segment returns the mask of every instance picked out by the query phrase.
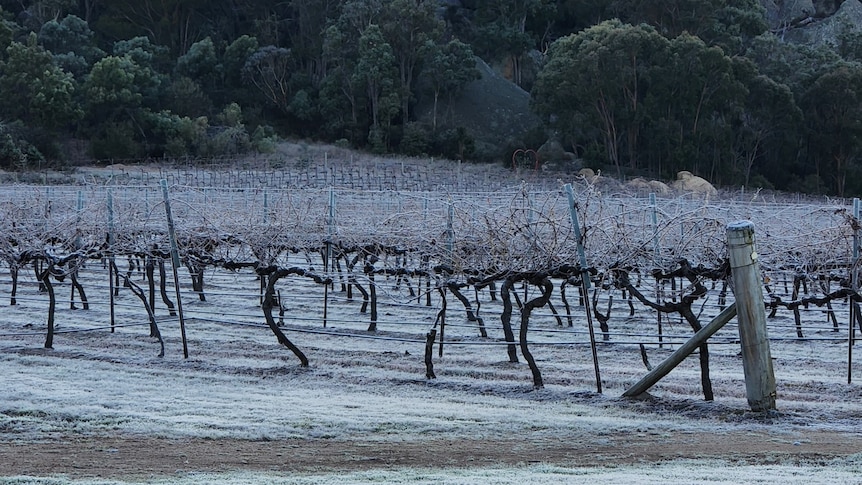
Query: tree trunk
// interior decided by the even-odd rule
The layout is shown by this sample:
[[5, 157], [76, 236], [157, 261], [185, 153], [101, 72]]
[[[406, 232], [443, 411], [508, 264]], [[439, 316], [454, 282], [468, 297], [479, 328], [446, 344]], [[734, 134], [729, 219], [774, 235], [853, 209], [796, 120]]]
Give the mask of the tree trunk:
[[543, 387], [543, 380], [539, 369], [528, 347], [527, 340], [527, 334], [530, 314], [536, 308], [540, 308], [549, 303], [550, 296], [553, 289], [553, 285], [548, 277], [544, 277], [539, 283], [542, 288], [542, 294], [538, 297], [526, 302], [521, 311], [521, 323], [520, 327], [519, 340], [521, 351], [531, 370], [533, 378], [534, 387], [538, 389]]
[[50, 281], [50, 265], [40, 273], [39, 278], [40, 283], [44, 286], [49, 298], [49, 303], [47, 319], [47, 332], [44, 347], [49, 349], [53, 349], [54, 326], [54, 322], [56, 303], [54, 289], [52, 284]]
[[160, 285], [160, 290], [161, 298], [168, 308], [170, 316], [177, 316], [173, 302], [169, 299], [166, 288], [166, 283], [167, 279], [165, 263], [164, 260], [159, 259], [159, 263]]
[[72, 271], [70, 275], [71, 285], [71, 297], [70, 308], [75, 310], [74, 297], [75, 292], [77, 289], [84, 310], [89, 310], [89, 305], [87, 297], [84, 291], [83, 287], [80, 283], [77, 277], [78, 272], [76, 268], [76, 270]]
[[16, 297], [17, 293], [18, 281], [18, 267], [15, 265], [10, 265], [10, 274], [12, 281], [11, 293], [10, 302], [10, 306], [15, 306], [17, 303]]
[[154, 315], [153, 309], [148, 302], [146, 295], [139, 285], [131, 281], [131, 279], [126, 276], [124, 276], [125, 281], [133, 294], [141, 300], [148, 316], [150, 329], [150, 337], [156, 337], [160, 345], [160, 350], [159, 357], [164, 357], [164, 343]]
[[299, 358], [301, 367], [307, 367], [309, 362], [306, 356], [299, 348], [288, 339], [278, 326], [271, 312], [275, 306], [275, 284], [281, 277], [287, 274], [284, 270], [279, 270], [270, 274], [264, 295], [262, 308], [266, 322], [272, 332], [276, 335], [278, 342], [285, 346], [295, 354]]
[[514, 363], [518, 363], [517, 350], [514, 344], [515, 340], [511, 325], [512, 306], [511, 299], [511, 288], [514, 282], [508, 278], [502, 283], [500, 291], [503, 307], [503, 311], [500, 315], [506, 341], [511, 343], [507, 347], [509, 362]]
[[480, 335], [483, 337], [488, 337], [487, 332], [482, 318], [475, 315], [472, 308], [471, 304], [467, 298], [460, 292], [456, 283], [449, 283], [447, 286], [452, 294], [464, 305], [468, 322], [477, 322], [479, 327]]

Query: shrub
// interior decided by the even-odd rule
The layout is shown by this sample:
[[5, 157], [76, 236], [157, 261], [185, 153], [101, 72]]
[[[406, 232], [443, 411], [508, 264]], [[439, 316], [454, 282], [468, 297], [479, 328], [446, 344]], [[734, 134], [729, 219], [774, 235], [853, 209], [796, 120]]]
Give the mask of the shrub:
[[415, 122], [411, 122], [404, 125], [402, 138], [400, 145], [400, 151], [406, 155], [417, 156], [427, 153], [430, 145], [430, 135], [426, 126], [420, 123]]

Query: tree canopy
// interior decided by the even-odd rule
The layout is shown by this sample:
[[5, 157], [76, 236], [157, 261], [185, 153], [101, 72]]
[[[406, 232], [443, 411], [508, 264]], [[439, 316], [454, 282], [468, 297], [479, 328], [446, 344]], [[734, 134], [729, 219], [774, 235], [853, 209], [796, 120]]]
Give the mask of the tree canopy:
[[0, 0], [0, 91], [8, 94], [0, 100], [0, 159], [0, 166], [24, 168], [30, 163], [63, 162], [58, 143], [70, 138], [86, 140], [90, 156], [101, 159], [171, 156], [221, 156], [247, 149], [271, 150], [273, 135], [321, 139], [377, 151], [507, 161], [515, 147], [536, 148], [548, 138], [526, 134], [495, 152], [465, 149], [475, 146], [467, 127], [457, 126], [439, 104], [450, 104], [477, 76], [476, 57], [480, 57], [512, 81], [531, 91], [532, 107], [544, 122], [534, 133], [546, 132], [587, 164], [625, 176], [673, 177], [677, 170], [690, 170], [717, 182], [841, 194], [862, 192], [860, 92], [860, 32], [845, 26], [832, 45], [810, 46], [789, 43], [768, 31], [765, 12], [759, 0], [662, 0], [657, 2], [558, 0], [447, 1], [427, 0], [315, 0], [206, 2], [202, 0]]

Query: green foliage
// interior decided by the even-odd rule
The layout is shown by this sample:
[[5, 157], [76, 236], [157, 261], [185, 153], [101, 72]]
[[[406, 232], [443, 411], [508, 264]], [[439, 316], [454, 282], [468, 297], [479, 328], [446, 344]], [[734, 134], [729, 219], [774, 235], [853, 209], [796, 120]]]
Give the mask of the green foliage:
[[401, 106], [401, 114], [405, 120], [410, 120], [410, 102], [414, 81], [414, 77], [418, 72], [420, 63], [424, 61], [426, 57], [425, 45], [429, 42], [437, 43], [442, 35], [443, 26], [436, 16], [436, 7], [433, 2], [417, 2], [413, 0], [393, 0], [386, 3], [379, 23], [382, 36], [390, 46], [398, 72]]
[[[391, 103], [393, 97], [398, 97], [394, 89], [397, 84], [397, 72], [395, 68], [395, 57], [391, 45], [384, 39], [381, 29], [375, 24], [371, 24], [363, 33], [359, 40], [359, 58], [353, 74], [353, 83], [365, 87], [365, 91], [371, 103], [372, 129], [378, 128], [382, 122], [388, 123], [398, 103]], [[384, 136], [379, 132], [368, 138], [376, 140]]]
[[287, 107], [287, 111], [301, 121], [310, 121], [314, 120], [317, 114], [317, 104], [316, 104], [307, 90], [299, 90], [294, 96]]
[[448, 158], [461, 161], [467, 161], [473, 159], [476, 151], [476, 145], [474, 140], [462, 125], [452, 129], [448, 129], [438, 133], [432, 142], [432, 151]]
[[292, 65], [293, 61], [290, 50], [270, 45], [259, 49], [248, 58], [242, 69], [242, 75], [244, 80], [253, 84], [264, 98], [282, 112], [287, 113], [293, 94], [292, 76], [294, 72]]
[[241, 87], [242, 81], [242, 71], [250, 56], [258, 50], [259, 46], [257, 39], [247, 35], [243, 35], [231, 42], [226, 48], [222, 58], [222, 66], [221, 70], [224, 76], [225, 83], [228, 87], [235, 88]]
[[765, 9], [758, 0], [738, 0], [733, 2], [726, 0], [663, 0], [647, 2], [636, 0], [620, 0], [612, 3], [605, 15], [618, 18], [624, 22], [631, 24], [643, 23], [654, 27], [663, 35], [669, 38], [673, 38], [685, 32], [700, 38], [708, 45], [720, 46], [728, 53], [734, 54], [741, 53], [745, 45], [753, 38], [767, 31], [768, 27], [765, 20]]
[[87, 23], [82, 19], [74, 15], [69, 15], [60, 20], [53, 19], [42, 25], [38, 35], [38, 39], [40, 44], [55, 55], [73, 55], [81, 58], [89, 65], [104, 56], [105, 52], [96, 46], [94, 40], [94, 34]]
[[754, 62], [761, 73], [781, 82], [789, 86], [798, 98], [822, 74], [830, 70], [842, 60], [834, 50], [824, 46], [813, 47], [809, 46], [784, 42], [773, 34], [764, 34], [754, 39], [745, 55]]
[[142, 141], [146, 143], [145, 149], [148, 155], [162, 155], [172, 157], [195, 156], [207, 149], [207, 131], [209, 127], [207, 119], [203, 117], [195, 118], [181, 117], [167, 111], [155, 112], [146, 111], [142, 113], [140, 122], [146, 136]]
[[206, 37], [209, 28], [205, 13], [209, 2], [202, 0], [113, 0], [103, 4], [104, 11], [100, 16], [95, 29], [109, 38], [126, 38], [130, 36], [149, 36], [155, 44], [166, 46], [174, 57], [186, 52], [195, 40]]
[[[605, 153], [603, 162], [612, 164], [620, 175], [623, 163], [637, 169], [639, 153], [637, 149], [640, 133], [646, 114], [642, 108], [652, 72], [669, 59], [670, 42], [648, 26], [630, 26], [617, 21], [607, 21], [576, 35], [569, 36], [555, 42], [550, 49], [548, 62], [537, 80], [533, 90], [533, 106], [540, 115], [552, 121], [551, 125], [575, 145], [585, 144], [590, 138], [603, 146]], [[590, 126], [598, 127], [599, 134], [584, 133], [583, 127], [585, 122]]]
[[862, 153], [862, 66], [854, 63], [848, 63], [819, 77], [801, 99], [800, 105], [806, 117], [808, 127], [809, 149], [812, 153], [817, 175], [827, 182], [829, 189], [840, 196], [844, 196], [848, 172], [851, 166], [858, 164]]
[[145, 150], [142, 144], [136, 138], [136, 130], [131, 121], [122, 121], [101, 125], [102, 130], [91, 138], [90, 150], [93, 157], [98, 160], [127, 159], [137, 159], [145, 156]]
[[88, 108], [91, 119], [114, 119], [132, 114], [137, 110], [154, 101], [162, 79], [150, 68], [135, 61], [135, 56], [128, 53], [121, 57], [115, 56], [106, 57], [96, 63], [84, 83], [83, 89], [89, 104]]
[[138, 65], [160, 71], [162, 67], [168, 64], [168, 49], [163, 46], [151, 43], [148, 37], [140, 36], [125, 40], [118, 41], [113, 44], [112, 52], [115, 57], [128, 57]]
[[616, 21], [607, 21], [577, 34], [558, 40], [551, 48], [548, 61], [533, 90], [533, 106], [563, 138], [566, 144], [582, 147], [584, 157], [595, 157], [592, 161], [612, 165], [621, 176], [623, 169], [634, 172], [649, 171], [667, 176], [684, 169], [711, 175], [727, 170], [726, 159], [713, 154], [731, 152], [735, 122], [744, 110], [747, 88], [737, 77], [733, 61], [719, 48], [709, 46], [696, 37], [684, 33], [669, 41], [648, 25], [632, 26]]
[[217, 116], [217, 120], [223, 125], [229, 127], [244, 127], [241, 107], [235, 103], [231, 103]]
[[455, 95], [469, 82], [479, 78], [480, 74], [476, 66], [476, 61], [470, 46], [456, 39], [441, 46], [429, 41], [424, 46], [426, 53], [426, 75], [433, 97], [432, 128], [436, 129], [438, 117], [437, 107], [440, 96], [445, 96], [450, 99]]
[[42, 46], [53, 54], [55, 63], [65, 71], [73, 74], [76, 79], [83, 78], [89, 71], [94, 62], [105, 56], [105, 52], [99, 48], [95, 46], [93, 33], [86, 22], [82, 19], [74, 15], [69, 15], [59, 21], [53, 19], [42, 25], [38, 35], [39, 42]]
[[0, 123], [0, 169], [11, 170], [24, 170], [33, 168], [36, 163], [44, 161], [42, 153], [27, 139], [26, 133], [26, 129], [20, 121], [13, 123]]
[[195, 80], [205, 85], [212, 85], [215, 81], [217, 77], [218, 61], [215, 47], [211, 38], [206, 36], [206, 38], [191, 45], [188, 51], [177, 59], [176, 68], [177, 73]]
[[520, 56], [530, 49], [537, 46], [538, 40], [534, 32], [530, 32], [526, 30], [528, 19], [537, 18], [543, 19], [546, 24], [555, 11], [553, 3], [547, 0], [501, 0], [494, 2], [480, 2], [476, 10], [476, 24], [475, 31], [470, 38], [473, 48], [483, 57], [491, 59], [501, 59], [511, 56]]
[[164, 105], [169, 106], [171, 111], [180, 116], [194, 117], [210, 114], [213, 110], [213, 103], [209, 96], [203, 91], [197, 82], [187, 77], [182, 76], [173, 78], [164, 95]]
[[2, 59], [5, 51], [15, 38], [20, 30], [20, 26], [13, 22], [9, 13], [3, 10], [2, 6], [0, 6], [0, 59]]
[[82, 113], [75, 100], [75, 85], [72, 76], [53, 63], [52, 55], [36, 43], [36, 35], [32, 33], [25, 44], [14, 42], [7, 47], [4, 58], [0, 63], [0, 92], [5, 93], [0, 98], [0, 119], [19, 120], [29, 125], [50, 130], [59, 129], [79, 119]]
[[428, 127], [420, 123], [412, 122], [404, 125], [401, 141], [399, 147], [401, 153], [412, 156], [419, 156], [427, 153], [431, 143], [431, 135]]
[[[0, 107], [3, 154], [15, 164], [62, 157], [56, 141], [71, 137], [92, 139], [92, 152], [103, 159], [148, 156], [215, 156], [247, 150], [273, 151], [279, 134], [328, 140], [381, 152], [425, 153], [474, 160], [504, 149], [473, 140], [465, 129], [438, 130], [440, 97], [451, 103], [478, 74], [474, 52], [500, 67], [523, 87], [534, 84], [532, 106], [544, 121], [537, 144], [550, 132], [592, 165], [631, 174], [673, 177], [678, 169], [691, 170], [716, 182], [847, 193], [862, 190], [858, 145], [856, 102], [862, 38], [853, 26], [840, 26], [837, 47], [795, 45], [767, 32], [761, 0], [662, 0], [651, 2], [627, 0], [522, 0], [443, 2], [404, 0], [320, 0], [208, 2], [201, 0], [120, 0], [109, 2], [44, 0], [0, 3], [10, 11], [0, 10]], [[427, 126], [416, 122], [416, 106], [432, 107]]]
[[277, 148], [277, 144], [279, 140], [277, 135], [274, 129], [267, 125], [259, 125], [254, 131], [251, 136], [251, 148], [258, 153], [275, 153]]

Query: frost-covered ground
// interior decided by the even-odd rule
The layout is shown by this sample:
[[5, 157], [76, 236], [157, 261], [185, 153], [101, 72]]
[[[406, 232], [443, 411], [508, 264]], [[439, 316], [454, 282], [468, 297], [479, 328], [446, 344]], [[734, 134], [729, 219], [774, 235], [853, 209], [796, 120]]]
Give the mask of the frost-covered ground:
[[[548, 310], [538, 311], [531, 327], [532, 350], [545, 379], [545, 389], [534, 390], [526, 363], [509, 364], [499, 324], [500, 303], [479, 295], [490, 338], [482, 339], [451, 296], [442, 358], [434, 347], [435, 380], [425, 380], [424, 337], [441, 305], [435, 294], [431, 308], [407, 298], [406, 288], [394, 289], [394, 281], [379, 281], [381, 298], [378, 332], [367, 333], [369, 317], [335, 287], [327, 306], [328, 325], [323, 328], [323, 288], [303, 279], [285, 279], [281, 289], [287, 308], [284, 331], [310, 357], [310, 367], [304, 369], [263, 324], [252, 273], [207, 272], [207, 303], [183, 288], [189, 358], [183, 358], [179, 326], [162, 305], [156, 308], [167, 354], [157, 358], [158, 344], [149, 335], [141, 303], [124, 288], [116, 301], [117, 329], [110, 333], [107, 281], [95, 262], [80, 276], [91, 300], [91, 310], [69, 310], [67, 301], [58, 305], [54, 349], [43, 349], [47, 298], [39, 292], [31, 274], [23, 275], [17, 306], [8, 306], [8, 281], [0, 279], [0, 463], [0, 483], [90, 484], [97, 483], [580, 483], [600, 481], [604, 483], [849, 483], [861, 481], [862, 390], [847, 381], [846, 308], [835, 307], [844, 323], [837, 334], [820, 311], [805, 312], [807, 340], [796, 340], [788, 314], [771, 321], [772, 348], [779, 393], [777, 414], [765, 416], [748, 411], [735, 327], [731, 323], [713, 338], [711, 372], [716, 401], [703, 402], [697, 358], [690, 358], [650, 391], [649, 399], [629, 400], [618, 397], [646, 372], [637, 343], [646, 341], [649, 359], [656, 365], [676, 347], [672, 343], [660, 348], [646, 336], [655, 332], [655, 315], [639, 308], [635, 318], [618, 309], [611, 320], [611, 343], [597, 346], [604, 393], [598, 395], [582, 310], [575, 306], [575, 327], [559, 327]], [[314, 448], [365, 446], [373, 458], [375, 446], [389, 446], [393, 455], [356, 463], [321, 454], [319, 467], [290, 460], [203, 468], [181, 464], [168, 472], [157, 466], [114, 472], [95, 462], [45, 469], [37, 466], [46, 456], [15, 452], [80, 440], [125, 439], [171, 442], [220, 443], [293, 443]], [[449, 442], [454, 453], [473, 453], [455, 446], [462, 441], [475, 444], [483, 459], [452, 459], [436, 454], [409, 465], [397, 459], [398, 446], [444, 450]], [[674, 318], [664, 324], [667, 341], [679, 343], [692, 331]], [[57, 296], [66, 300], [70, 286], [57, 284]], [[500, 461], [478, 446], [499, 447]], [[126, 450], [102, 449], [115, 459]]]
[[[202, 473], [179, 474], [168, 478], [146, 479], [133, 483], [191, 485], [229, 484], [236, 485], [332, 485], [382, 483], [401, 484], [426, 484], [453, 483], [468, 485], [519, 485], [523, 484], [548, 485], [565, 483], [642, 484], [683, 484], [700, 483], [723, 484], [752, 484], [859, 483], [862, 458], [840, 459], [821, 466], [778, 465], [748, 465], [716, 460], [682, 460], [648, 465], [600, 467], [564, 467], [549, 465], [459, 469], [404, 469], [318, 474], [293, 474], [289, 476], [270, 473], [239, 472], [218, 474]], [[116, 480], [18, 477], [11, 477], [0, 481], [10, 485], [107, 485], [130, 483]]]

